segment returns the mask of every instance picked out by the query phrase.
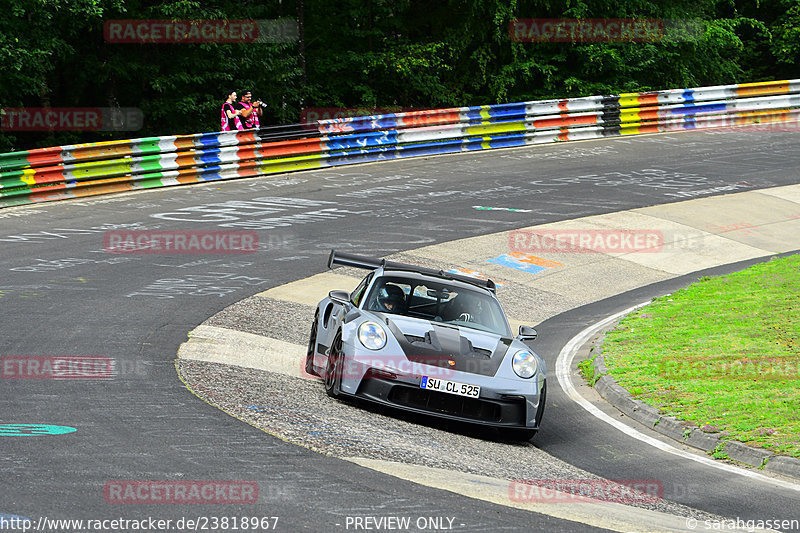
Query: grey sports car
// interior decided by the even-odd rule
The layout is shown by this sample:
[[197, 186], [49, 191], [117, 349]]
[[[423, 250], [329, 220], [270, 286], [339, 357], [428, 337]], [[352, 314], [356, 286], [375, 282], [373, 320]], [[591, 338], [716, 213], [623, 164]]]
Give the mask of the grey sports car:
[[515, 338], [496, 296], [493, 282], [421, 267], [331, 251], [328, 268], [335, 264], [371, 270], [352, 293], [334, 289], [318, 304], [310, 335], [306, 361], [306, 372], [323, 378], [326, 391], [331, 397], [353, 397], [414, 412], [505, 429], [515, 438], [532, 439], [541, 424], [546, 398], [546, 374], [544, 360], [523, 342], [536, 339], [536, 330], [521, 325]]

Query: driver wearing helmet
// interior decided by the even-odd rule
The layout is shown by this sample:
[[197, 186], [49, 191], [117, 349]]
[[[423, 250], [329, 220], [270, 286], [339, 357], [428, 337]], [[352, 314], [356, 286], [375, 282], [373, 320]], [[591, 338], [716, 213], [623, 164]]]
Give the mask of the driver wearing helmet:
[[483, 323], [483, 306], [482, 302], [468, 291], [464, 291], [450, 301], [448, 305], [447, 320], [452, 321], [474, 322]]
[[395, 285], [390, 285], [386, 284], [378, 295], [378, 311], [394, 313], [400, 312], [405, 302], [405, 295], [402, 289]]

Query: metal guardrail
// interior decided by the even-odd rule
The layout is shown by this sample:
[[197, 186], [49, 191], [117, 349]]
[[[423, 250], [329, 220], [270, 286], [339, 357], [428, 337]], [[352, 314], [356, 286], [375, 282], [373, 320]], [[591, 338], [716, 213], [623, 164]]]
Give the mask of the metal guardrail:
[[794, 123], [800, 121], [800, 80], [779, 81], [554, 100], [431, 110], [318, 121], [310, 131], [305, 124], [244, 131], [158, 137], [54, 147], [0, 155], [0, 207], [142, 189], [255, 176], [391, 159], [614, 136], [767, 123]]

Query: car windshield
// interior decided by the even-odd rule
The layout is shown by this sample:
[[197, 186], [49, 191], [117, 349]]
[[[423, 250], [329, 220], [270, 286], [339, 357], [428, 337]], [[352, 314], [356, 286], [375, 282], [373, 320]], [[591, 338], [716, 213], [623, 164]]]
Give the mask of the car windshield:
[[497, 301], [488, 295], [476, 290], [452, 286], [445, 281], [440, 282], [393, 276], [384, 276], [376, 280], [366, 300], [363, 308], [367, 310], [413, 317], [471, 328], [510, 337], [510, 331], [504, 315]]

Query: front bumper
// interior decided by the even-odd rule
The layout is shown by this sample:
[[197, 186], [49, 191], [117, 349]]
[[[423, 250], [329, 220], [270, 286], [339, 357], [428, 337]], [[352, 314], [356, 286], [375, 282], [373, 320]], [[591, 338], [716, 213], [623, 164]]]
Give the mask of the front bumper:
[[[545, 380], [544, 373], [527, 380], [512, 376], [489, 376], [444, 368], [408, 360], [400, 351], [377, 353], [362, 349], [358, 343], [351, 344], [345, 340], [344, 350], [346, 354], [340, 391], [345, 395], [412, 412], [465, 422], [500, 428], [534, 430], [539, 428], [543, 411], [541, 404], [541, 394]], [[420, 383], [423, 376], [434, 377], [481, 386], [480, 397], [474, 398], [421, 388]]]
[[425, 389], [400, 381], [376, 377], [366, 377], [354, 395], [359, 398], [409, 411], [495, 427], [537, 429], [539, 421], [535, 421], [535, 425], [527, 425], [527, 402], [525, 397], [520, 395], [503, 398], [471, 398]]

